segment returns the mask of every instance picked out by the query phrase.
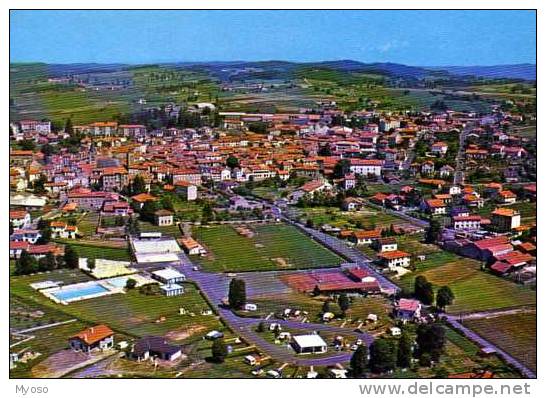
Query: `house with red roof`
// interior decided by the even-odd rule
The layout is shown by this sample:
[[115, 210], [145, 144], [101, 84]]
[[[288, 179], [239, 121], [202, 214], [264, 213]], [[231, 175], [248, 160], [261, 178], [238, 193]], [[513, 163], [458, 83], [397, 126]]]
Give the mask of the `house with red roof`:
[[357, 245], [370, 244], [375, 240], [381, 238], [381, 230], [377, 229], [373, 230], [363, 230], [353, 231], [349, 239], [349, 240]]
[[24, 210], [10, 210], [9, 215], [9, 221], [14, 228], [25, 228], [29, 226], [31, 222], [31, 218], [30, 213]]
[[89, 352], [95, 350], [104, 350], [113, 348], [114, 344], [114, 333], [107, 325], [97, 325], [84, 330], [69, 338], [69, 345], [73, 350], [78, 351]]
[[404, 321], [408, 321], [412, 320], [421, 316], [421, 312], [422, 306], [420, 300], [402, 298], [395, 304], [394, 313], [395, 317], [403, 320]]
[[392, 251], [388, 251], [378, 254], [379, 261], [383, 266], [387, 267], [392, 270], [398, 267], [406, 267], [410, 266], [411, 256], [409, 253], [399, 250], [394, 250]]

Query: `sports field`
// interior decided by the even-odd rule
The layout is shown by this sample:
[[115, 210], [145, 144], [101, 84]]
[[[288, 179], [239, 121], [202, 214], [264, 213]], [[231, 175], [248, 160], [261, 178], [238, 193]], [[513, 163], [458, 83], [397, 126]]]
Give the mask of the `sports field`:
[[530, 313], [523, 313], [486, 318], [469, 320], [465, 321], [465, 325], [473, 330], [489, 341], [498, 346], [512, 356], [521, 361], [535, 371], [537, 367], [537, 353], [536, 349], [537, 343], [537, 319], [535, 311]]
[[470, 259], [456, 256], [449, 253], [440, 252], [429, 256], [428, 263], [421, 265], [417, 263], [417, 271], [406, 275], [400, 279], [400, 285], [413, 291], [413, 284], [416, 276], [423, 275], [437, 288], [446, 285], [451, 288], [455, 296], [454, 304], [447, 308], [448, 312], [455, 313], [471, 311], [480, 311], [536, 304], [536, 293], [528, 288], [519, 285], [488, 273], [480, 269], [480, 262]]
[[324, 267], [335, 266], [341, 263], [342, 259], [305, 235], [294, 227], [283, 224], [269, 224], [249, 227], [252, 232], [252, 235], [242, 235], [232, 226], [225, 225], [213, 226], [203, 226], [194, 229], [193, 237], [203, 244], [209, 252], [208, 256], [195, 258], [206, 270], [215, 272], [228, 271], [276, 270], [289, 269]]

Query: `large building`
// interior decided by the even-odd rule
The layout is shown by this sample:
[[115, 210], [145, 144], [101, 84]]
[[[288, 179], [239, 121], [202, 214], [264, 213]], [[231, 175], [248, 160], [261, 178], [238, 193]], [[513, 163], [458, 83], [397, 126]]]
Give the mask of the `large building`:
[[494, 229], [500, 232], [508, 232], [515, 228], [520, 227], [521, 217], [519, 212], [513, 209], [505, 208], [498, 208], [491, 213], [491, 222]]

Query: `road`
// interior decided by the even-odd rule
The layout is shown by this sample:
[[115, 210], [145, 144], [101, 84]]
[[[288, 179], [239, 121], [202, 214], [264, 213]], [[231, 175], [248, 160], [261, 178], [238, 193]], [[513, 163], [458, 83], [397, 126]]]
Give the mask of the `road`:
[[[266, 326], [272, 323], [278, 323], [282, 326], [289, 328], [297, 329], [311, 333], [329, 332], [354, 336], [355, 340], [360, 339], [368, 345], [372, 343], [374, 337], [366, 333], [357, 332], [349, 328], [343, 328], [325, 324], [303, 323], [296, 321], [286, 320], [251, 318], [241, 317], [221, 305], [222, 301], [227, 295], [230, 278], [226, 274], [210, 273], [194, 269], [195, 266], [185, 253], [179, 253], [180, 263], [170, 264], [185, 275], [187, 279], [196, 283], [202, 293], [213, 307], [227, 327], [232, 330], [249, 344], [257, 346], [263, 352], [280, 362], [288, 362], [300, 366], [328, 366], [349, 361], [353, 352], [334, 352], [330, 355], [317, 357], [297, 355], [291, 347], [275, 344], [266, 340], [255, 330], [258, 324], [263, 321]], [[150, 269], [157, 268], [161, 264], [151, 264], [137, 266], [142, 269]], [[249, 273], [244, 273], [241, 277], [248, 277]]]
[[465, 146], [465, 142], [466, 138], [470, 132], [472, 132], [475, 127], [474, 123], [469, 123], [465, 125], [463, 130], [459, 136], [459, 149], [456, 158], [456, 166], [454, 174], [453, 185], [459, 185], [464, 183], [465, 174], [464, 173]]
[[[296, 226], [321, 243], [325, 246], [351, 260], [368, 269], [377, 277], [381, 284], [392, 288], [396, 291], [400, 288], [392, 282], [376, 272], [370, 265], [370, 259], [360, 252], [347, 246], [344, 242], [334, 237], [313, 229], [308, 228], [301, 224], [282, 216], [282, 212], [280, 208], [273, 206], [274, 213], [287, 222]], [[530, 369], [522, 363], [495, 345], [464, 326], [460, 321], [460, 316], [447, 315], [446, 320], [452, 327], [458, 330], [462, 333], [469, 339], [481, 347], [494, 349], [505, 362], [511, 365], [519, 371], [526, 377], [531, 378], [536, 378], [536, 374]], [[468, 319], [515, 313], [527, 310], [525, 309], [512, 309], [504, 310], [465, 314], [462, 319]], [[394, 214], [423, 227], [428, 227], [428, 221], [417, 219], [402, 212], [391, 210], [387, 210]], [[473, 129], [469, 127], [464, 130], [468, 132]]]
[[[287, 327], [314, 332], [325, 331], [347, 335], [352, 335], [370, 345], [374, 338], [370, 335], [339, 327], [322, 324], [304, 323], [286, 320], [268, 320], [256, 318], [246, 318], [238, 316], [228, 309], [221, 306], [221, 302], [227, 294], [227, 289], [230, 279], [226, 274], [210, 273], [204, 272], [197, 268], [184, 253], [179, 253], [179, 262], [172, 264], [190, 280], [196, 283], [202, 293], [212, 305], [225, 324], [248, 343], [255, 345], [265, 353], [280, 362], [290, 363], [300, 366], [327, 366], [349, 361], [353, 352], [336, 352], [329, 356], [311, 357], [298, 356], [291, 348], [284, 345], [277, 345], [266, 340], [254, 330], [260, 321], [268, 324], [275, 322]], [[383, 289], [395, 293], [400, 289], [397, 285], [373, 268], [371, 259], [359, 251], [346, 245], [342, 240], [306, 226], [284, 216], [280, 207], [263, 201], [272, 211], [276, 218], [280, 219], [296, 227], [315, 240], [331, 250], [364, 268], [376, 277]], [[471, 340], [480, 346], [493, 349], [507, 362], [527, 377], [536, 378], [535, 373], [516, 359], [483, 338], [460, 323], [457, 316], [447, 315], [446, 320], [454, 328], [458, 330]], [[419, 225], [423, 225], [426, 221], [403, 215]], [[149, 264], [141, 268], [158, 266], [160, 264]]]

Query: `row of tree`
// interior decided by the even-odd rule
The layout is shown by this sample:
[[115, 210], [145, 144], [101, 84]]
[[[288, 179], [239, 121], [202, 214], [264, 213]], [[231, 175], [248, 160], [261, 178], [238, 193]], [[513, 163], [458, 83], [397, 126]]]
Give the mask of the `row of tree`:
[[19, 258], [15, 261], [14, 275], [26, 275], [38, 272], [44, 272], [62, 268], [77, 269], [79, 264], [79, 257], [73, 248], [67, 245], [63, 256], [56, 256], [50, 252], [38, 259], [25, 250], [23, 250]]
[[[427, 280], [425, 276], [420, 275], [415, 278], [414, 289], [414, 297], [419, 300], [426, 305], [433, 305], [435, 297], [434, 289], [432, 283]], [[443, 286], [438, 289], [436, 296], [436, 307], [440, 310], [445, 310], [446, 306], [451, 305], [455, 298], [454, 294], [449, 286]]]
[[417, 328], [415, 342], [412, 338], [408, 331], [404, 330], [398, 340], [390, 338], [380, 338], [375, 340], [370, 346], [369, 350], [365, 344], [360, 345], [351, 357], [350, 364], [352, 376], [357, 378], [365, 376], [368, 371], [379, 374], [394, 370], [397, 368], [409, 368], [412, 364], [414, 358], [418, 359], [421, 366], [430, 366], [433, 361], [438, 362], [444, 350], [446, 340], [445, 335], [445, 330], [441, 324], [422, 324]]

